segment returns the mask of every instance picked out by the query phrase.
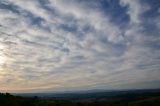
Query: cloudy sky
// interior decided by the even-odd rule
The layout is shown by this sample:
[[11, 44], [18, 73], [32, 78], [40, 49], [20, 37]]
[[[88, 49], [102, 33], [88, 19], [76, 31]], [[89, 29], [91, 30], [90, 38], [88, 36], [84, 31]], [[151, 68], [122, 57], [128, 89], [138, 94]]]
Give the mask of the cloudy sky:
[[90, 89], [130, 89], [153, 88], [160, 88], [160, 8], [160, 0], [0, 0], [0, 92], [41, 92], [64, 91], [89, 90]]

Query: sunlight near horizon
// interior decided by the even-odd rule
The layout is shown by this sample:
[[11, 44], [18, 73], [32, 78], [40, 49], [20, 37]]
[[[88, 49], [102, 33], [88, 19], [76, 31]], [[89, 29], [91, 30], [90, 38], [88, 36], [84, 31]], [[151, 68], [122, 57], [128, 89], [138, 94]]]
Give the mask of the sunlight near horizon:
[[6, 61], [4, 53], [5, 47], [6, 46], [0, 45], [0, 69], [5, 62]]

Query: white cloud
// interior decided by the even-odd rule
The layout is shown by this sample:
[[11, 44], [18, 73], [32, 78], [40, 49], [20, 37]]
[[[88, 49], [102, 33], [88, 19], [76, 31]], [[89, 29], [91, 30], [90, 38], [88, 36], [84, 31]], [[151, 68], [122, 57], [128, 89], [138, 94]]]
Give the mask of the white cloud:
[[123, 6], [128, 6], [128, 10], [127, 13], [130, 17], [131, 21], [131, 23], [136, 24], [140, 24], [142, 20], [141, 21], [141, 16], [143, 12], [147, 11], [150, 7], [144, 3], [141, 3], [141, 0], [120, 0], [120, 4]]
[[[7, 0], [2, 4], [9, 5], [15, 5], [17, 10], [21, 13], [16, 13], [9, 8], [4, 9], [0, 9], [0, 45], [4, 45], [3, 51], [0, 52], [0, 54], [5, 55], [5, 63], [0, 63], [0, 85], [2, 86], [2, 90], [8, 89], [10, 91], [37, 91], [35, 90], [43, 91], [47, 90], [84, 89], [98, 88], [99, 87], [110, 88], [128, 83], [132, 83], [153, 80], [160, 80], [158, 76], [159, 74], [158, 70], [159, 56], [159, 50], [147, 46], [147, 43], [155, 43], [155, 37], [148, 37], [149, 34], [144, 33], [144, 26], [138, 23], [143, 23], [141, 16], [146, 9], [146, 7], [142, 8], [140, 1], [123, 0], [119, 3], [123, 6], [129, 5], [127, 12], [131, 19], [132, 24], [128, 24], [127, 28], [122, 30], [115, 24], [110, 21], [110, 16], [103, 13], [99, 7], [95, 9], [90, 5], [86, 4], [86, 2], [81, 2], [73, 0], [68, 1], [62, 0], [49, 0], [49, 3], [42, 4], [37, 0]], [[35, 21], [38, 17], [42, 18], [39, 23]], [[152, 74], [151, 70], [155, 70]], [[23, 89], [19, 89], [22, 85]], [[45, 5], [48, 9], [43, 7]], [[157, 43], [160, 40], [156, 40]]]

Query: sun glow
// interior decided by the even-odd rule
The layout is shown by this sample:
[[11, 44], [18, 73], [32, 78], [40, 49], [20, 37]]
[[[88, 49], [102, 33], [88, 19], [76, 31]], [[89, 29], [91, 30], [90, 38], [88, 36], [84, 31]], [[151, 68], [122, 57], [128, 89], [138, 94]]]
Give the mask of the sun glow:
[[5, 57], [4, 53], [5, 47], [4, 45], [0, 45], [0, 68], [5, 62]]

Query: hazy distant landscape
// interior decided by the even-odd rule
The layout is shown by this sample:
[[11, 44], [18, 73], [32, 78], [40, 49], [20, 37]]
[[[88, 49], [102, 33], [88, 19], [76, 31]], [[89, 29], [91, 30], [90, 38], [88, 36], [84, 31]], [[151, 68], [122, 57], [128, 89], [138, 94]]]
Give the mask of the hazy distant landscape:
[[0, 0], [0, 106], [160, 106], [160, 0]]
[[14, 94], [14, 97], [12, 94], [6, 93], [1, 93], [0, 96], [0, 106], [159, 106], [160, 104], [160, 89], [154, 89], [150, 90], [132, 90], [112, 91], [106, 91], [90, 92], [80, 93], [82, 92], [72, 93], [39, 93], [21, 94]]

